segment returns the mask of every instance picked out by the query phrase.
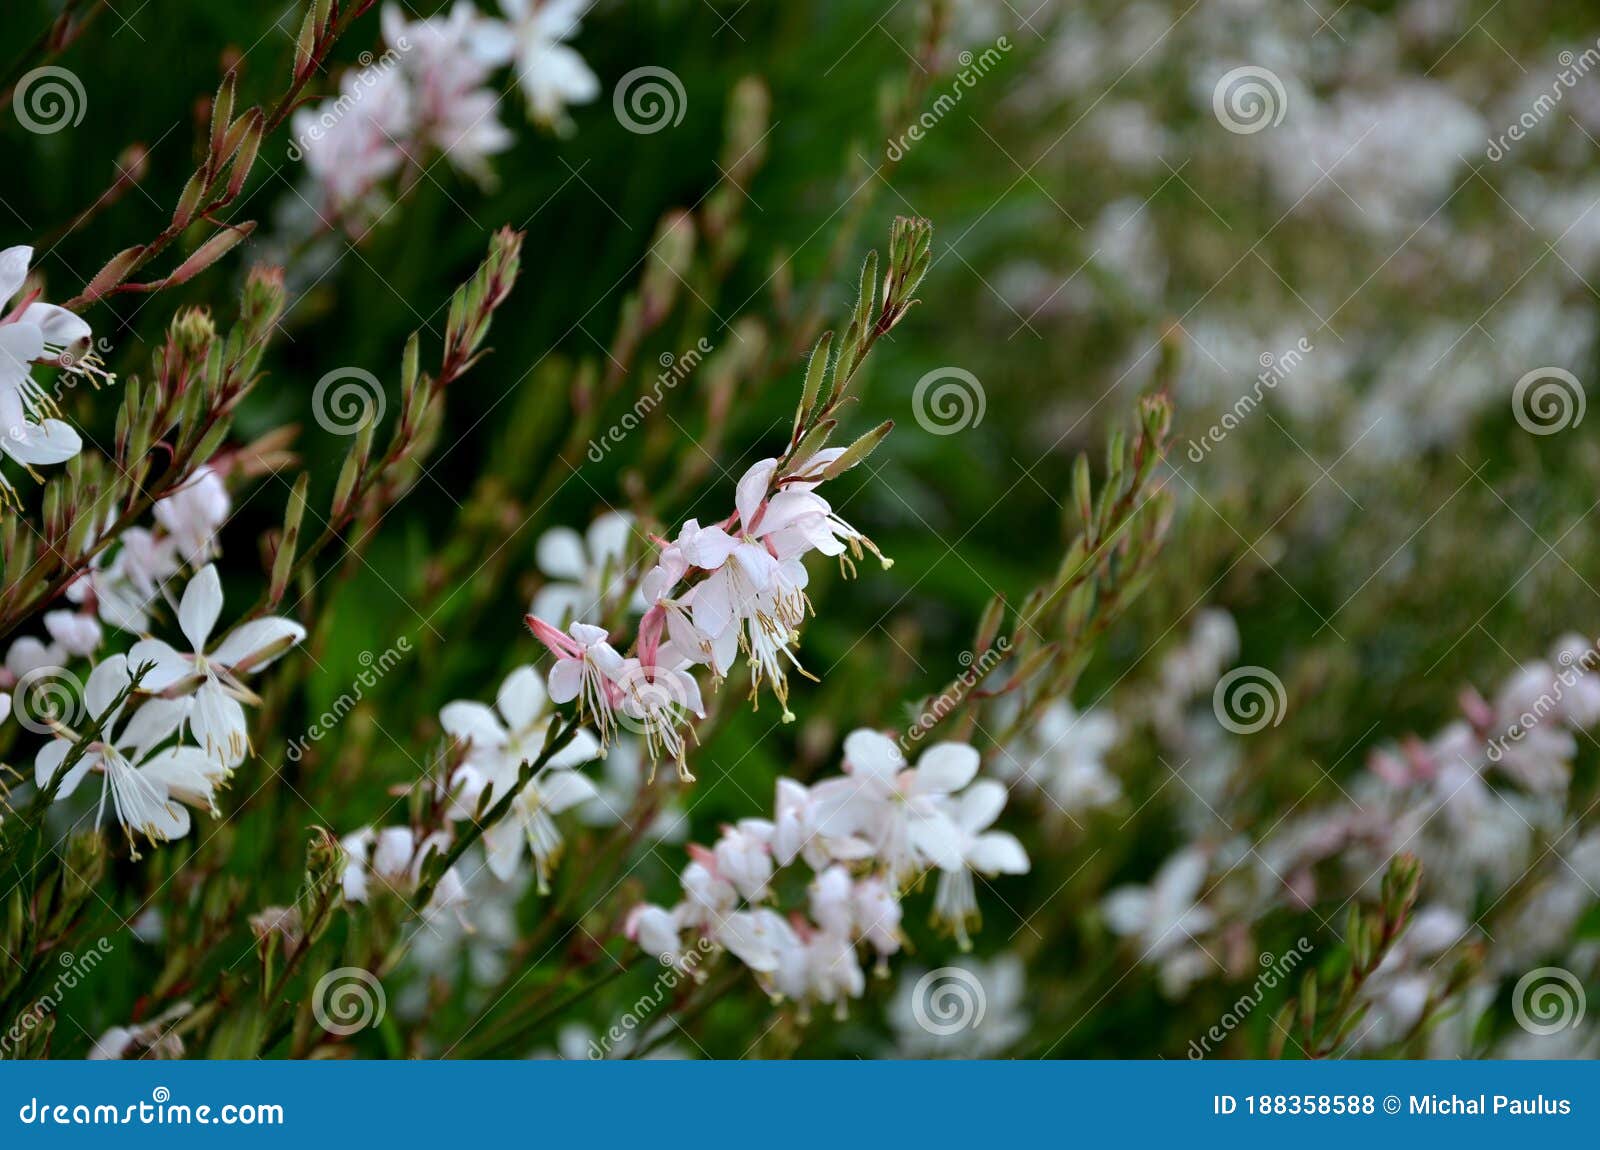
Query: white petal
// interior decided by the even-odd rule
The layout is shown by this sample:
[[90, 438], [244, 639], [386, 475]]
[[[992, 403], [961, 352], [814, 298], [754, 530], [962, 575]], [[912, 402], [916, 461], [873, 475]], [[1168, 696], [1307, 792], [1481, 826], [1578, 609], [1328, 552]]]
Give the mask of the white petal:
[[7, 428], [0, 428], [0, 448], [20, 463], [40, 466], [61, 463], [78, 455], [82, 447], [81, 438], [71, 426], [57, 419], [46, 419], [40, 424], [26, 422]]
[[226, 766], [235, 766], [242, 762], [248, 746], [248, 728], [243, 708], [239, 702], [224, 692], [217, 680], [207, 679], [195, 692], [193, 709], [190, 715], [190, 725], [196, 739], [206, 752]]
[[251, 672], [265, 667], [305, 638], [305, 629], [294, 621], [279, 617], [265, 617], [248, 621], [233, 629], [209, 656], [212, 661], [241, 673]]
[[740, 480], [736, 490], [736, 501], [741, 531], [747, 533], [752, 530], [751, 524], [765, 497], [777, 464], [777, 459], [763, 459], [751, 466]]
[[1030, 864], [1025, 850], [1014, 836], [1003, 832], [991, 832], [978, 837], [967, 853], [967, 858], [973, 869], [985, 874], [1023, 874], [1028, 872]]
[[555, 704], [565, 704], [576, 698], [581, 687], [583, 671], [580, 661], [575, 659], [561, 659], [550, 672], [547, 683], [549, 697]]
[[72, 313], [58, 306], [35, 301], [25, 309], [19, 318], [19, 322], [33, 325], [40, 330], [46, 343], [53, 347], [64, 349], [90, 339], [92, 333], [88, 324]]
[[562, 812], [577, 804], [594, 798], [598, 793], [594, 785], [587, 777], [573, 770], [559, 770], [550, 772], [536, 784], [544, 809], [553, 814]]
[[1150, 909], [1150, 897], [1148, 889], [1141, 886], [1124, 886], [1109, 892], [1102, 904], [1102, 911], [1108, 927], [1115, 933], [1121, 935], [1132, 935], [1143, 931], [1149, 919]]
[[913, 845], [929, 862], [943, 870], [960, 870], [965, 868], [962, 835], [952, 820], [941, 813], [933, 813], [915, 819], [911, 824], [910, 835]]
[[[85, 685], [84, 698], [88, 713], [87, 718], [91, 722], [105, 715], [119, 694], [128, 686], [130, 679], [126, 656], [116, 655], [103, 661], [93, 669]], [[104, 726], [109, 727], [115, 721], [113, 717], [107, 719]]]
[[868, 729], [859, 729], [847, 736], [843, 743], [845, 759], [853, 773], [869, 775], [887, 781], [906, 765], [904, 758], [895, 742], [880, 732]]
[[440, 724], [446, 732], [459, 741], [469, 742], [477, 748], [498, 748], [506, 745], [507, 733], [492, 709], [481, 703], [463, 700], [449, 703], [440, 710]]
[[[46, 788], [73, 747], [73, 743], [65, 739], [56, 738], [45, 744], [36, 755], [35, 764], [36, 786], [42, 790]], [[58, 800], [71, 795], [96, 761], [96, 754], [87, 751], [73, 766], [62, 780], [56, 793]]]
[[976, 833], [990, 827], [1003, 809], [1008, 795], [1004, 785], [992, 779], [986, 779], [975, 782], [956, 798], [955, 819], [958, 825], [969, 833]]
[[523, 731], [530, 727], [544, 708], [547, 694], [537, 672], [532, 666], [522, 666], [513, 671], [501, 685], [496, 700], [499, 711], [512, 731]]
[[976, 750], [964, 744], [944, 742], [930, 748], [918, 757], [916, 773], [916, 791], [921, 794], [947, 794], [964, 788], [977, 773], [981, 758]]
[[589, 561], [599, 568], [608, 561], [615, 563], [623, 559], [632, 531], [632, 517], [626, 513], [611, 511], [597, 517], [586, 532]]
[[582, 539], [575, 530], [565, 527], [555, 527], [547, 531], [540, 537], [536, 549], [536, 561], [541, 570], [551, 577], [570, 580], [580, 580], [588, 566]]
[[33, 255], [32, 246], [18, 245], [0, 251], [0, 305], [4, 305], [19, 293], [24, 284]]
[[129, 668], [136, 670], [145, 665], [150, 664], [140, 683], [140, 690], [153, 693], [163, 691], [186, 678], [195, 676], [193, 685], [197, 686], [199, 681], [192, 656], [179, 652], [163, 640], [147, 639], [135, 643], [128, 652], [127, 659]]
[[219, 577], [213, 564], [207, 564], [192, 577], [186, 587], [179, 606], [179, 618], [180, 628], [196, 653], [203, 653], [208, 639], [222, 608], [223, 600]]

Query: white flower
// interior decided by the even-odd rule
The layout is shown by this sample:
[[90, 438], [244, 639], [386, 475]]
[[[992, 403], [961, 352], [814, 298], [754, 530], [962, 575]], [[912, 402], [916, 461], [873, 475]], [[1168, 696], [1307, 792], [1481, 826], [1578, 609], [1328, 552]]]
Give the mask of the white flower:
[[192, 566], [203, 564], [218, 555], [217, 534], [229, 514], [231, 503], [227, 490], [220, 477], [208, 467], [200, 467], [176, 491], [156, 503], [153, 512], [155, 519], [168, 532], [179, 555]]
[[530, 613], [560, 626], [570, 622], [595, 623], [602, 607], [616, 599], [628, 582], [623, 564], [632, 530], [632, 516], [619, 512], [607, 512], [594, 519], [584, 536], [566, 527], [553, 527], [540, 537], [536, 550], [536, 563], [550, 581], [535, 594]]
[[[92, 336], [88, 324], [63, 308], [37, 301], [35, 293], [23, 293], [34, 249], [27, 246], [16, 246], [0, 251], [0, 305], [10, 300], [9, 311], [0, 306], [0, 451], [27, 467], [60, 463], [78, 454], [82, 445], [77, 432], [61, 420], [54, 400], [31, 376], [35, 362], [59, 364], [69, 371], [98, 373], [98, 362], [93, 355], [80, 353]], [[0, 499], [14, 499], [15, 493], [10, 483], [0, 476]]]
[[1023, 874], [1029, 870], [1028, 856], [1018, 840], [1009, 833], [988, 830], [1006, 804], [1006, 788], [995, 780], [979, 780], [951, 802], [951, 817], [958, 830], [960, 864], [955, 867], [942, 866], [935, 894], [934, 918], [953, 929], [962, 950], [971, 949], [968, 924], [977, 920], [978, 910], [972, 875]]
[[[440, 724], [451, 737], [469, 745], [463, 764], [452, 782], [458, 817], [471, 817], [486, 788], [491, 788], [491, 798], [496, 801], [515, 783], [523, 763], [534, 763], [540, 755], [553, 718], [543, 686], [535, 668], [524, 666], [511, 671], [497, 692], [495, 709], [474, 701], [454, 701], [440, 710]], [[598, 756], [599, 746], [591, 732], [580, 729], [566, 746], [552, 756], [548, 764], [551, 769], [572, 768]]]
[[195, 737], [216, 760], [231, 768], [242, 761], [249, 747], [248, 728], [241, 703], [259, 701], [239, 680], [239, 676], [263, 668], [305, 637], [304, 627], [288, 619], [267, 616], [240, 624], [208, 654], [205, 649], [224, 602], [215, 566], [207, 564], [187, 583], [177, 615], [182, 632], [192, 646], [192, 652], [181, 652], [162, 640], [146, 639], [134, 644], [128, 655], [131, 667], [152, 664], [140, 684], [140, 689], [174, 698], [192, 695], [193, 703], [187, 718]]
[[589, 0], [501, 0], [501, 6], [511, 25], [484, 25], [479, 32], [481, 49], [491, 57], [512, 60], [516, 77], [528, 100], [530, 118], [561, 128], [566, 122], [565, 105], [587, 103], [600, 93], [599, 81], [576, 50], [564, 43], [580, 31], [579, 17], [589, 5]]
[[624, 934], [664, 964], [679, 965], [684, 953], [680, 926], [676, 913], [654, 905], [642, 904], [633, 909], [626, 918]]
[[156, 748], [178, 730], [182, 709], [168, 700], [148, 699], [118, 732], [128, 698], [117, 699], [132, 683], [126, 656], [115, 655], [95, 667], [84, 686], [84, 704], [88, 715], [99, 723], [100, 733], [63, 776], [62, 768], [81, 737], [65, 727], [35, 757], [35, 783], [42, 790], [58, 777], [56, 799], [68, 798], [92, 769], [106, 776], [95, 821], [103, 817], [107, 796], [132, 845], [139, 833], [156, 843], [184, 837], [191, 826], [183, 801], [211, 807], [215, 785], [227, 772], [203, 762], [205, 756], [195, 747]]
[[916, 768], [907, 768], [897, 744], [879, 732], [864, 729], [849, 734], [843, 746], [850, 786], [831, 786], [822, 801], [818, 827], [825, 834], [841, 837], [857, 836], [871, 843], [894, 885], [903, 890], [908, 881], [930, 865], [953, 871], [964, 867], [961, 832], [944, 806], [943, 799], [970, 784], [979, 767], [979, 754], [966, 744], [939, 743], [920, 754]]
[[1116, 934], [1133, 938], [1142, 949], [1141, 960], [1160, 962], [1214, 925], [1215, 916], [1209, 909], [1195, 902], [1207, 875], [1207, 856], [1198, 848], [1190, 847], [1178, 852], [1163, 864], [1149, 886], [1126, 885], [1109, 892], [1102, 906], [1107, 925]]
[[552, 817], [593, 798], [596, 792], [593, 782], [577, 772], [567, 769], [549, 769], [535, 777], [517, 795], [505, 817], [488, 828], [483, 837], [489, 867], [499, 878], [506, 879], [514, 873], [525, 843], [534, 860], [539, 894], [549, 893], [548, 877], [562, 849], [563, 839]]

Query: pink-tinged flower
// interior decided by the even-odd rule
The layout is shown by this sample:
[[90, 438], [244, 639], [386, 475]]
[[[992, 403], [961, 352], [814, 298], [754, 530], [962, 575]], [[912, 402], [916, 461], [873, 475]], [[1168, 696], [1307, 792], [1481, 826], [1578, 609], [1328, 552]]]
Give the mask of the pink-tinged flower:
[[549, 698], [558, 705], [577, 700], [579, 721], [587, 721], [596, 729], [602, 748], [614, 740], [616, 731], [615, 709], [621, 701], [617, 680], [624, 670], [625, 658], [612, 648], [605, 628], [574, 622], [565, 634], [538, 617], [528, 615], [525, 620], [533, 633], [558, 659], [548, 678]]
[[339, 98], [296, 110], [289, 122], [296, 146], [321, 193], [325, 208], [336, 221], [345, 216], [349, 222], [374, 212], [380, 184], [399, 171], [408, 158], [400, 145], [409, 137], [414, 120], [409, 88], [397, 69], [370, 67], [348, 71], [341, 77]]
[[486, 186], [494, 181], [487, 157], [507, 150], [514, 137], [495, 115], [500, 97], [485, 84], [497, 61], [481, 49], [484, 30], [492, 32], [499, 21], [486, 20], [467, 0], [459, 0], [446, 15], [408, 22], [397, 5], [385, 4], [381, 16], [383, 35], [409, 80], [414, 137], [438, 152], [456, 168]]

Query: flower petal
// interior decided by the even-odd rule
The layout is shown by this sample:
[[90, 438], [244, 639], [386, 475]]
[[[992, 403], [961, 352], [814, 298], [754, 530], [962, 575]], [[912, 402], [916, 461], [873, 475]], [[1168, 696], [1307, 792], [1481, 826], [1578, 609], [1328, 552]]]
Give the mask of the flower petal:
[[220, 579], [214, 565], [208, 563], [192, 577], [186, 587], [179, 606], [179, 624], [184, 636], [189, 640], [195, 653], [205, 653], [205, 645], [220, 613], [223, 603]]

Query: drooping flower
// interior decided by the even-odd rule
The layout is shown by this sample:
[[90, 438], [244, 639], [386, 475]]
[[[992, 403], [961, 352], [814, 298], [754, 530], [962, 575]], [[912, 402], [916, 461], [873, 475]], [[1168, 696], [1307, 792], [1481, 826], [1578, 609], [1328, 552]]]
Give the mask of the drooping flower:
[[553, 817], [596, 796], [595, 786], [586, 776], [570, 769], [551, 769], [542, 772], [520, 790], [506, 816], [488, 828], [483, 835], [489, 869], [498, 877], [506, 880], [514, 873], [525, 844], [533, 858], [538, 890], [542, 895], [549, 892], [549, 876], [562, 848], [563, 839]]

